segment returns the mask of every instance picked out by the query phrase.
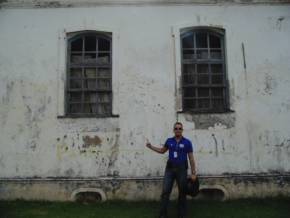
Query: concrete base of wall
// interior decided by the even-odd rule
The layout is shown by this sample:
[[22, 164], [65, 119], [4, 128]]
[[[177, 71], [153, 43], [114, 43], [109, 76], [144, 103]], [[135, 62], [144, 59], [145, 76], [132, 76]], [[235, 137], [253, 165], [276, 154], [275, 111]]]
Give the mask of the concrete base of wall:
[[[154, 177], [149, 178], [61, 178], [0, 178], [0, 200], [13, 200], [17, 199], [32, 200], [65, 201], [74, 201], [80, 199], [85, 200], [85, 198], [96, 201], [113, 200], [119, 199], [124, 200], [159, 200], [162, 186], [162, 177]], [[290, 196], [290, 174], [252, 174], [248, 175], [240, 174], [238, 175], [200, 176], [200, 192], [196, 199], [207, 198], [220, 200], [255, 197], [260, 198], [282, 196]], [[172, 195], [172, 199], [177, 198], [177, 189], [175, 185]]]

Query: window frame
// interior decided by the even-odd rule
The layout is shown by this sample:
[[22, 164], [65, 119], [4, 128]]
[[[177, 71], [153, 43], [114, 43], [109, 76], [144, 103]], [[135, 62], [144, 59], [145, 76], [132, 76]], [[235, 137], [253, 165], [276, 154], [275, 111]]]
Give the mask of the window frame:
[[[181, 103], [180, 101], [181, 111], [179, 112], [200, 113], [206, 113], [210, 114], [215, 113], [220, 113], [233, 112], [230, 110], [229, 93], [229, 84], [227, 72], [226, 53], [226, 38], [225, 29], [205, 26], [200, 27], [188, 27], [180, 28], [178, 32], [179, 36], [179, 60], [178, 59], [175, 61], [179, 61], [180, 71], [180, 91]], [[209, 97], [208, 95], [209, 103], [209, 107], [205, 109], [203, 108], [199, 108], [193, 109], [189, 109], [185, 108], [185, 98], [184, 89], [185, 85], [184, 80], [184, 72], [183, 68], [185, 63], [194, 65], [195, 69], [194, 75], [195, 77], [195, 84], [190, 86], [197, 92], [197, 89], [201, 87], [207, 88], [209, 91]], [[198, 33], [207, 33], [207, 47], [208, 57], [209, 57], [211, 49], [216, 49], [210, 47], [209, 40], [209, 35], [214, 35], [220, 38], [221, 46], [220, 45], [221, 53], [222, 58], [218, 61], [215, 61], [216, 59], [211, 58], [200, 60], [196, 58], [196, 52], [198, 49], [196, 45], [196, 39], [195, 35]], [[183, 44], [182, 40], [184, 35], [192, 33], [194, 43], [194, 47], [193, 47], [195, 59], [190, 61], [183, 58]], [[215, 63], [222, 64], [223, 85], [213, 85], [211, 79], [211, 74], [210, 65]], [[198, 84], [197, 78], [196, 65], [203, 64], [208, 65], [208, 75], [209, 81], [207, 85]], [[212, 103], [213, 99], [218, 99], [213, 97], [211, 93], [211, 89], [216, 87], [223, 89], [223, 95], [221, 98], [223, 101], [223, 108], [219, 110], [212, 107]], [[196, 92], [194, 98], [197, 104], [199, 98]]]
[[[115, 117], [119, 116], [113, 114], [113, 36], [112, 32], [103, 31], [89, 30], [85, 30], [83, 31], [78, 31], [67, 33], [66, 38], [66, 49], [67, 53], [66, 58], [66, 72], [65, 83], [64, 106], [64, 117], [79, 118], [98, 118]], [[82, 94], [81, 104], [82, 108], [82, 113], [70, 113], [69, 110], [70, 101], [69, 100], [69, 93], [73, 92], [69, 89], [70, 84], [71, 54], [72, 54], [71, 49], [71, 42], [79, 38], [83, 38], [82, 52], [81, 50], [82, 57], [87, 53], [85, 50], [84, 38], [87, 36], [94, 36], [100, 38], [104, 38], [110, 41], [110, 49], [109, 51], [110, 57], [108, 66], [100, 66], [96, 63], [91, 65], [86, 65], [83, 63], [79, 64], [79, 66], [75, 65], [74, 67], [78, 67], [82, 69], [82, 77], [80, 78], [82, 82], [82, 88], [79, 90]], [[110, 104], [109, 102], [110, 112], [102, 114], [92, 113], [84, 113], [83, 106], [85, 104], [84, 97], [84, 89], [83, 85], [84, 75], [84, 68], [91, 68], [96, 68], [101, 67], [110, 69], [110, 90], [94, 90], [96, 91], [91, 90], [92, 92], [99, 93], [103, 91], [109, 93], [110, 97], [109, 98]], [[99, 49], [98, 51], [96, 46], [96, 55], [98, 55]]]

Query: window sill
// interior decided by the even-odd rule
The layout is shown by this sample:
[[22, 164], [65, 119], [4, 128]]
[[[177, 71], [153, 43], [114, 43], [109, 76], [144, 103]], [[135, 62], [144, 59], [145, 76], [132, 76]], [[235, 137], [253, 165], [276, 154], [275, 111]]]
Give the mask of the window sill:
[[226, 109], [225, 111], [213, 111], [215, 112], [207, 111], [193, 111], [185, 110], [187, 111], [183, 110], [177, 111], [178, 114], [189, 114], [193, 115], [200, 114], [226, 114], [235, 113], [235, 111], [230, 109]]
[[62, 119], [71, 118], [75, 119], [80, 118], [101, 118], [99, 119], [106, 118], [119, 118], [119, 115], [113, 114], [109, 115], [102, 115], [104, 116], [98, 115], [61, 115], [57, 116], [57, 119]]

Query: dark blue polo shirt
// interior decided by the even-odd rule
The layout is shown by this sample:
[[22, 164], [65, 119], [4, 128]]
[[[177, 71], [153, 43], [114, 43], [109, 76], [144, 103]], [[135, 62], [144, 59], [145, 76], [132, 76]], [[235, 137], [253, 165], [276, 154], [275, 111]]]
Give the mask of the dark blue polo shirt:
[[185, 162], [187, 162], [187, 154], [191, 152], [193, 152], [193, 148], [192, 144], [190, 140], [184, 137], [182, 137], [178, 144], [175, 138], [176, 137], [172, 137], [167, 139], [164, 146], [168, 148], [169, 150], [169, 160], [175, 164], [182, 164]]

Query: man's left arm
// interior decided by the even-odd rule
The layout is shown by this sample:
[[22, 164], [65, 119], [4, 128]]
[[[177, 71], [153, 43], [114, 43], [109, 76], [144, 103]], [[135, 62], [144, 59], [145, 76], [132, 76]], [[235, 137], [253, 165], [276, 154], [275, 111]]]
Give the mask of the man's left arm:
[[189, 152], [188, 155], [191, 167], [191, 177], [194, 182], [196, 179], [196, 166], [193, 154], [193, 152]]

